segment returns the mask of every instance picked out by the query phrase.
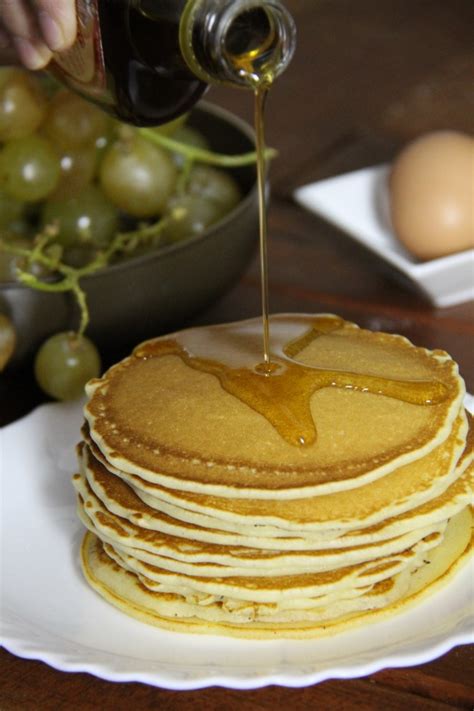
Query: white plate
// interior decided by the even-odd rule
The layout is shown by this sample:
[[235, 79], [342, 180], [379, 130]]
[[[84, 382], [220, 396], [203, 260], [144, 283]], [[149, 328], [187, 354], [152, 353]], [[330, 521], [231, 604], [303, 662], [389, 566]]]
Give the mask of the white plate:
[[356, 171], [301, 187], [295, 191], [294, 197], [301, 205], [325, 218], [399, 270], [422, 290], [436, 306], [446, 307], [474, 298], [474, 249], [424, 262], [418, 262], [405, 250], [392, 233], [387, 215], [387, 195], [386, 188], [387, 166], [383, 165]]
[[18, 656], [41, 660], [60, 670], [88, 672], [105, 679], [117, 681], [137, 681], [172, 689], [189, 689], [215, 685], [246, 689], [272, 684], [291, 686], [309, 685], [329, 678], [348, 678], [366, 675], [388, 666], [407, 666], [429, 661], [457, 645], [473, 641], [471, 606], [472, 602], [472, 571], [466, 565], [451, 583], [419, 606], [390, 620], [326, 639], [298, 641], [287, 640], [249, 641], [166, 632], [131, 619], [101, 599], [83, 580], [78, 561], [78, 550], [83, 531], [75, 516], [75, 498], [70, 480], [74, 467], [74, 448], [82, 418], [80, 405], [51, 404], [41, 407], [25, 418], [0, 431], [2, 474], [1, 543], [1, 605], [3, 646]]

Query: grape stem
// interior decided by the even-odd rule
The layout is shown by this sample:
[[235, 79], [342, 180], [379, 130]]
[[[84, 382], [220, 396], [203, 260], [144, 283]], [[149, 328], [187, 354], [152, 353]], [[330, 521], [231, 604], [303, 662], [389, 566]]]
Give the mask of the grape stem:
[[15, 246], [0, 239], [0, 248], [11, 254], [27, 259], [27, 266], [37, 263], [52, 271], [59, 279], [46, 281], [39, 278], [25, 269], [17, 268], [18, 279], [22, 284], [43, 292], [56, 293], [71, 291], [74, 295], [80, 312], [80, 321], [77, 334], [82, 337], [89, 323], [90, 317], [86, 294], [80, 284], [80, 279], [94, 273], [107, 266], [111, 257], [118, 252], [132, 252], [138, 244], [159, 235], [163, 230], [168, 222], [166, 218], [132, 231], [117, 233], [106, 249], [99, 251], [89, 263], [82, 267], [76, 268], [61, 262], [62, 250], [57, 244], [51, 244], [57, 234], [53, 226], [46, 227], [44, 231], [37, 235], [33, 249]]
[[[165, 135], [148, 128], [141, 128], [137, 130], [141, 136], [147, 140], [171, 151], [179, 154], [190, 160], [226, 168], [239, 167], [256, 163], [256, 151], [235, 155], [221, 154], [177, 141]], [[277, 150], [268, 147], [265, 151], [265, 158], [268, 160], [277, 156]]]

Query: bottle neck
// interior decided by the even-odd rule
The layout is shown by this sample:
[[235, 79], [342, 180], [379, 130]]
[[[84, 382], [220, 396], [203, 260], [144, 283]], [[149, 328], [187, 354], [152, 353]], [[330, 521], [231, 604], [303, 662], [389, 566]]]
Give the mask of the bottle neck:
[[290, 62], [295, 49], [296, 33], [294, 22], [290, 14], [279, 0], [187, 0], [180, 22], [180, 42], [181, 52], [189, 68], [198, 78], [207, 83], [221, 83], [252, 87], [271, 84], [275, 78], [281, 74]]

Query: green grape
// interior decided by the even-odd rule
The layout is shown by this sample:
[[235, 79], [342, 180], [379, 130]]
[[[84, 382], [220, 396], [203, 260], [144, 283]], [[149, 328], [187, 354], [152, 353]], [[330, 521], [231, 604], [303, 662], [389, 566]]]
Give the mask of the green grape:
[[116, 208], [109, 202], [100, 189], [94, 185], [89, 185], [78, 195], [66, 200], [48, 201], [44, 204], [41, 217], [41, 223], [43, 227], [55, 225], [58, 230], [56, 239], [61, 244], [66, 247], [82, 244], [101, 248], [106, 246], [117, 231], [119, 220]]
[[175, 130], [172, 136], [173, 140], [189, 145], [206, 150], [210, 149], [209, 143], [202, 133], [190, 126], [186, 125], [182, 125]]
[[75, 244], [69, 247], [64, 248], [61, 260], [66, 265], [76, 268], [82, 268], [91, 262], [97, 254], [97, 249], [90, 245]]
[[25, 203], [10, 196], [1, 189], [0, 190], [0, 229], [4, 229], [12, 223], [21, 219], [25, 210]]
[[[187, 125], [184, 125], [177, 128], [171, 137], [172, 139], [184, 144], [205, 150], [210, 150], [210, 145], [206, 138], [197, 130]], [[173, 160], [178, 167], [182, 167], [184, 164], [186, 159], [182, 154], [174, 153], [173, 156]]]
[[36, 380], [43, 391], [57, 400], [72, 400], [81, 396], [84, 392], [84, 386], [90, 379], [99, 376], [101, 366], [100, 357], [96, 347], [87, 337], [70, 332], [60, 332], [47, 339], [42, 345], [35, 358], [34, 368]]
[[164, 233], [165, 240], [175, 242], [200, 234], [219, 219], [222, 215], [222, 208], [215, 203], [203, 199], [195, 195], [185, 194], [175, 197], [169, 201], [166, 216], [168, 221]]
[[66, 89], [62, 89], [53, 97], [42, 129], [45, 135], [57, 146], [68, 149], [95, 143], [96, 139], [105, 133], [108, 119], [102, 111], [80, 97]]
[[95, 172], [96, 164], [96, 151], [94, 146], [85, 146], [80, 149], [75, 148], [62, 150], [59, 157], [60, 161], [61, 172], [58, 185], [54, 191], [49, 197], [50, 200], [63, 200], [76, 196], [91, 182]]
[[9, 196], [21, 201], [32, 202], [44, 199], [56, 188], [60, 175], [60, 165], [58, 157], [53, 148], [47, 140], [37, 135], [32, 135], [27, 137], [13, 140], [5, 144], [0, 154], [0, 186]]
[[0, 85], [0, 141], [6, 141], [27, 136], [35, 132], [45, 117], [47, 108], [47, 101], [38, 83], [32, 76], [21, 70], [15, 69], [3, 77], [4, 81]]
[[99, 174], [101, 163], [109, 148], [117, 139], [117, 131], [120, 130], [121, 125], [118, 121], [109, 118], [104, 130], [94, 141], [96, 161], [95, 162], [95, 174]]
[[211, 166], [203, 165], [195, 165], [192, 169], [186, 187], [186, 192], [193, 195], [201, 197], [205, 200], [213, 202], [222, 207], [222, 215], [228, 212], [239, 203], [241, 196], [239, 187], [234, 179], [227, 173]]
[[10, 359], [14, 352], [16, 343], [16, 333], [13, 325], [10, 319], [4, 314], [0, 313], [0, 371], [2, 371]]
[[239, 189], [234, 179], [226, 173], [210, 166], [196, 165], [191, 170], [188, 180], [185, 193], [172, 196], [168, 202], [166, 214], [168, 221], [164, 234], [165, 239], [174, 242], [199, 234], [220, 219], [238, 203], [241, 197]]
[[164, 150], [137, 136], [116, 141], [109, 149], [104, 157], [100, 169], [100, 181], [104, 191], [113, 204], [126, 213], [137, 218], [145, 218], [161, 214], [165, 208], [168, 199], [176, 186], [177, 178], [177, 169], [170, 155]]

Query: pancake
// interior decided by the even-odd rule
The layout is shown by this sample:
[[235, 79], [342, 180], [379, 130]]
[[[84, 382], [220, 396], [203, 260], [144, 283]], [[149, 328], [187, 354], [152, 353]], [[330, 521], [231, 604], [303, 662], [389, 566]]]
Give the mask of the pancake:
[[[165, 487], [230, 497], [269, 498], [293, 498], [353, 488], [374, 480], [428, 453], [448, 437], [466, 391], [455, 362], [444, 352], [417, 348], [400, 336], [369, 332], [334, 316], [299, 316], [279, 315], [271, 318], [275, 365], [281, 370], [272, 378], [253, 369], [260, 356], [261, 320], [190, 330], [144, 343], [129, 357], [87, 386], [89, 401], [84, 412], [94, 441], [112, 466]], [[305, 446], [294, 446], [299, 440], [305, 440]], [[258, 390], [258, 403], [251, 399]]]
[[192, 548], [199, 550], [199, 541], [225, 545], [256, 546], [261, 550], [269, 549], [292, 550], [319, 550], [327, 548], [339, 548], [366, 543], [375, 543], [449, 518], [471, 503], [474, 472], [471, 452], [458, 463], [457, 477], [454, 483], [438, 497], [399, 516], [391, 517], [374, 526], [349, 531], [341, 530], [330, 530], [323, 538], [306, 536], [307, 531], [287, 532], [278, 530], [273, 538], [264, 536], [251, 527], [242, 527], [233, 534], [227, 531], [208, 529], [189, 524], [180, 527], [179, 521], [152, 509], [139, 499], [134, 491], [123, 482], [113, 476], [96, 461], [92, 468], [88, 459], [83, 470], [87, 484], [80, 486], [81, 477], [77, 475], [75, 486], [93, 510], [99, 509], [103, 519], [113, 520], [114, 512], [120, 518], [120, 522], [113, 524], [123, 531], [128, 522], [138, 524], [138, 530], [147, 529], [146, 536], [149, 540], [149, 530], [187, 539], [192, 536], [194, 540]]
[[[383, 605], [377, 608], [383, 596], [382, 590], [366, 600], [367, 606], [373, 605], [369, 612], [365, 609], [352, 614], [343, 612], [337, 617], [333, 617], [327, 608], [322, 609], [319, 621], [314, 619], [319, 614], [312, 612], [311, 621], [274, 622], [270, 621], [265, 613], [261, 619], [249, 610], [246, 615], [239, 614], [240, 623], [221, 619], [225, 615], [213, 614], [216, 608], [188, 603], [177, 594], [152, 592], [133, 574], [121, 567], [104, 552], [101, 542], [91, 534], [86, 535], [82, 548], [82, 562], [85, 575], [89, 582], [104, 598], [130, 615], [140, 620], [163, 628], [185, 632], [226, 635], [262, 639], [281, 637], [304, 638], [338, 633], [353, 626], [381, 620], [389, 614], [398, 613], [428, 594], [441, 584], [445, 584], [466, 561], [472, 547], [472, 516], [468, 508], [452, 519], [443, 542], [426, 555], [426, 562], [414, 572], [400, 597], [387, 604], [387, 598], [394, 586], [389, 587]], [[218, 608], [220, 603], [212, 603]]]
[[107, 511], [81, 479], [76, 479], [75, 484], [80, 494], [85, 512], [93, 524], [85, 523], [104, 540], [128, 543], [130, 538], [134, 541], [134, 546], [154, 553], [161, 566], [207, 576], [250, 575], [254, 578], [271, 575], [277, 570], [282, 574], [329, 571], [362, 562], [370, 561], [405, 551], [424, 539], [436, 540], [444, 530], [446, 522], [439, 522], [395, 538], [360, 546], [312, 551], [272, 551], [240, 546], [223, 546], [211, 543], [203, 544], [195, 542], [191, 548], [188, 541], [164, 534], [153, 536], [153, 532], [144, 530]]
[[[168, 576], [148, 565], [137, 565], [135, 559], [131, 557], [132, 567], [128, 566], [126, 558], [104, 545], [105, 552], [125, 570], [129, 570], [134, 573], [143, 570], [144, 574], [138, 574], [138, 580], [152, 592], [160, 594], [173, 594], [187, 605], [197, 606], [205, 608], [205, 612], [194, 612], [197, 617], [221, 622], [244, 623], [269, 617], [278, 622], [324, 621], [352, 612], [385, 605], [399, 597], [408, 589], [410, 574], [406, 571], [362, 590], [350, 590], [341, 595], [329, 595], [310, 598], [289, 598], [282, 604], [255, 601], [228, 597], [220, 592], [199, 595], [192, 586], [188, 589], [177, 584], [173, 585], [166, 580]], [[215, 588], [220, 589], [219, 585], [215, 584]]]
[[88, 582], [106, 599], [136, 618], [169, 629], [260, 638], [317, 636], [379, 619], [400, 610], [447, 580], [469, 557], [472, 525], [473, 425], [463, 406], [465, 389], [456, 364], [445, 351], [420, 349], [401, 336], [369, 332], [332, 315], [280, 315], [271, 318], [272, 347], [270, 363], [260, 363], [260, 320], [183, 331], [140, 344], [132, 355], [89, 384], [82, 443], [77, 446], [79, 470], [73, 477], [79, 517], [87, 530], [82, 549], [82, 566]]
[[[151, 484], [136, 476], [121, 472], [98, 461], [89, 451], [85, 450], [86, 474], [91, 485], [101, 498], [131, 497], [130, 488], [118, 486], [117, 476], [132, 486], [132, 490], [147, 506], [142, 508], [134, 498], [140, 519], [140, 526], [155, 529], [154, 512], [159, 511], [173, 518], [202, 526], [262, 536], [317, 532], [358, 529], [374, 525], [391, 517], [402, 514], [442, 494], [461, 475], [457, 465], [463, 455], [463, 467], [471, 462], [474, 456], [471, 439], [466, 445], [467, 419], [463, 410], [454, 424], [452, 433], [441, 445], [424, 457], [402, 467], [391, 474], [359, 488], [357, 498], [351, 490], [301, 499], [270, 500], [233, 499], [178, 491]], [[124, 501], [125, 507], [131, 502]]]
[[[267, 579], [259, 586], [253, 585], [251, 575], [244, 581], [244, 573], [249, 571], [242, 570], [234, 576], [226, 575], [230, 570], [222, 566], [214, 566], [214, 577], [217, 577], [223, 589], [227, 590], [231, 585], [233, 596], [246, 598], [250, 596], [257, 601], [280, 602], [288, 598], [294, 599], [295, 595], [317, 596], [332, 595], [362, 588], [364, 590], [376, 583], [400, 572], [413, 564], [430, 548], [437, 544], [439, 540], [421, 541], [413, 549], [379, 560], [346, 567], [336, 570], [300, 575], [296, 578], [294, 574], [274, 576], [271, 580]], [[111, 545], [115, 552], [155, 566], [157, 557], [144, 548], [132, 548], [128, 545], [117, 544], [116, 537], [109, 538], [101, 527], [96, 527], [79, 501], [78, 510], [79, 518], [84, 524], [104, 545], [104, 550], [108, 551]], [[186, 574], [196, 572], [189, 569], [186, 564], [181, 566], [179, 560], [169, 559], [166, 570], [171, 573]], [[238, 586], [232, 583], [238, 577]], [[201, 580], [205, 577], [201, 568]], [[127, 541], [131, 546], [134, 541]]]
[[[220, 572], [208, 577], [200, 574], [199, 570], [184, 574], [168, 570], [160, 565], [161, 561], [144, 561], [136, 556], [134, 552], [130, 554], [118, 547], [105, 543], [104, 550], [121, 566], [138, 574], [141, 579], [146, 579], [146, 585], [151, 589], [159, 590], [163, 587], [168, 590], [172, 588], [180, 594], [190, 591], [194, 594], [212, 595], [217, 598], [232, 598], [255, 602], [278, 602], [320, 597], [322, 583], [326, 583], [327, 589], [325, 594], [337, 599], [336, 593], [343, 592], [345, 597], [359, 589], [363, 592], [386, 579], [393, 577], [396, 568], [398, 572], [412, 568], [421, 562], [421, 556], [441, 542], [443, 536], [428, 536], [413, 547], [413, 555], [404, 557], [402, 551], [398, 560], [393, 556], [379, 559], [376, 565], [362, 567], [358, 564], [346, 566], [359, 572], [350, 587], [343, 587], [333, 584], [345, 578], [337, 574], [339, 569], [287, 574], [278, 565], [273, 568], [273, 575], [260, 576], [244, 575], [219, 576]], [[379, 571], [378, 581], [369, 585], [368, 576], [375, 571]]]

